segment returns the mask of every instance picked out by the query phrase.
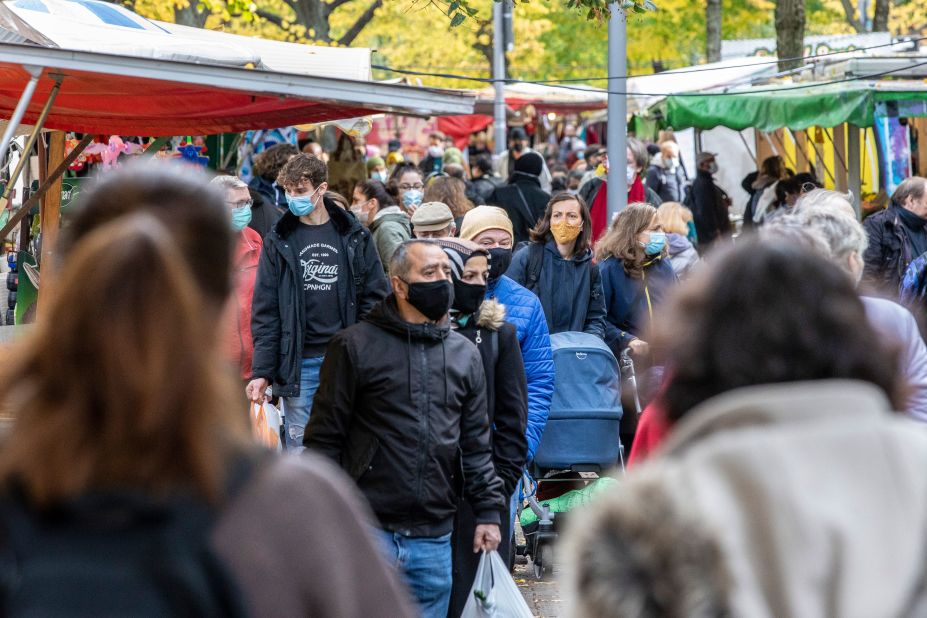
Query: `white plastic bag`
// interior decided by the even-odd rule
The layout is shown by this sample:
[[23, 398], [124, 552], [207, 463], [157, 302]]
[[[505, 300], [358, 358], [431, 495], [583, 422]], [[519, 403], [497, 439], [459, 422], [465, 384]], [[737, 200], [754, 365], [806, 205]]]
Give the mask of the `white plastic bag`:
[[496, 551], [483, 552], [469, 597], [460, 618], [533, 618], [534, 614], [530, 610], [504, 562]]
[[282, 420], [280, 412], [268, 401], [260, 405], [252, 402], [251, 407], [251, 417], [253, 433], [258, 441], [269, 448], [279, 451], [283, 450], [283, 444], [281, 438], [281, 430]]

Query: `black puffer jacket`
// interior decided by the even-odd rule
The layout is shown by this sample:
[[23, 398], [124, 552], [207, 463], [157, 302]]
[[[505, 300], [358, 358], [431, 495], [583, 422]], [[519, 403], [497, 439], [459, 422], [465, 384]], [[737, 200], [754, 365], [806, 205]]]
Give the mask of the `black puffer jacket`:
[[[252, 333], [254, 344], [252, 375], [256, 378], [265, 378], [274, 383], [274, 395], [286, 397], [299, 396], [300, 372], [303, 348], [304, 322], [302, 275], [296, 249], [288, 240], [299, 220], [288, 210], [265, 237], [257, 273], [252, 308]], [[371, 235], [352, 215], [326, 198], [323, 204], [340, 235], [349, 270], [338, 282], [342, 323], [346, 326], [354, 324], [371, 310], [375, 304], [388, 294], [388, 285]]]
[[499, 511], [505, 506], [501, 482], [493, 468], [487, 411], [485, 379], [478, 350], [466, 338], [445, 326], [410, 324], [400, 318], [393, 295], [375, 307], [366, 320], [337, 334], [328, 346], [303, 445], [334, 459], [358, 484], [384, 529], [408, 536], [436, 537], [451, 532], [456, 508], [456, 488], [462, 477], [464, 494], [476, 513], [478, 523], [500, 523]]

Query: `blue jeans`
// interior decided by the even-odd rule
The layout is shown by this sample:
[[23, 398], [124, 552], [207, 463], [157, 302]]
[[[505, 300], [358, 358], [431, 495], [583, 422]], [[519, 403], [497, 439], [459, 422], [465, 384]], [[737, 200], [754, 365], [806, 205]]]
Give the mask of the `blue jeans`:
[[381, 550], [389, 563], [399, 570], [408, 588], [416, 600], [424, 618], [446, 618], [450, 599], [452, 584], [452, 562], [451, 533], [438, 537], [409, 537], [377, 529], [376, 534]]
[[302, 359], [300, 377], [300, 391], [298, 397], [285, 397], [285, 416], [284, 420], [287, 450], [298, 452], [304, 450], [303, 439], [305, 428], [308, 422], [314, 397], [319, 385], [320, 369], [325, 356], [321, 357], [309, 358]]

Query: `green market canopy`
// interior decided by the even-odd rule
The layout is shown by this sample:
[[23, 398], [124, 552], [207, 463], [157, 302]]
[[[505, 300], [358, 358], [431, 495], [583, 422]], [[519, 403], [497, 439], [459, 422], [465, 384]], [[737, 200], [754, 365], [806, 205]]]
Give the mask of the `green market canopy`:
[[779, 129], [802, 130], [812, 127], [833, 127], [847, 122], [864, 128], [873, 126], [877, 104], [889, 102], [905, 102], [927, 104], [927, 84], [922, 81], [886, 81], [873, 82], [849, 82], [814, 85], [762, 86], [730, 92], [673, 94], [650, 109], [650, 115], [660, 119], [666, 125], [678, 130], [693, 128], [706, 130], [721, 126], [736, 130], [749, 128], [769, 132]]

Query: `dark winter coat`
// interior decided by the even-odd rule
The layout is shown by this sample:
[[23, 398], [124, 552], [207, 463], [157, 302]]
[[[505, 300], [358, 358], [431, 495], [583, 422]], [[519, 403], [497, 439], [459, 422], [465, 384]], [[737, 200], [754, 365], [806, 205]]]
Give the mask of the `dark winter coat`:
[[504, 508], [503, 486], [494, 469], [486, 404], [486, 383], [479, 351], [470, 341], [447, 326], [406, 323], [400, 317], [392, 294], [372, 310], [366, 320], [337, 333], [328, 346], [303, 445], [336, 461], [358, 485], [385, 530], [411, 537], [437, 537], [451, 532], [457, 501], [457, 488], [462, 481], [464, 494], [476, 513], [478, 523], [500, 523], [500, 510]]
[[516, 173], [509, 184], [495, 189], [486, 200], [488, 204], [501, 207], [505, 210], [512, 222], [514, 246], [522, 242], [529, 241], [529, 231], [534, 228], [538, 221], [543, 216], [550, 199], [550, 194], [541, 189], [540, 180], [536, 177], [529, 175]]
[[[299, 395], [304, 326], [302, 275], [296, 248], [288, 241], [300, 220], [288, 211], [265, 238], [257, 273], [251, 325], [254, 342], [253, 376], [274, 382], [274, 395], [292, 397]], [[338, 279], [342, 323], [347, 326], [354, 324], [371, 310], [375, 304], [388, 294], [388, 285], [373, 241], [369, 233], [352, 214], [326, 198], [324, 205], [342, 240], [341, 246], [349, 271]]]
[[261, 192], [249, 187], [249, 191], [253, 203], [251, 208], [252, 216], [248, 226], [259, 234], [262, 239], [272, 230], [274, 226], [283, 214], [279, 208], [267, 201], [265, 194]]
[[521, 477], [527, 458], [526, 426], [527, 422], [527, 389], [526, 374], [515, 326], [505, 321], [506, 308], [494, 300], [487, 300], [481, 305], [478, 317], [471, 317], [465, 325], [459, 327], [457, 331], [475, 344], [480, 352], [486, 379], [487, 404], [492, 440], [493, 460], [497, 474], [503, 482], [505, 496], [512, 496]]
[[675, 170], [670, 171], [663, 165], [661, 157], [657, 156], [648, 169], [646, 176], [646, 187], [658, 194], [662, 201], [683, 202], [685, 196], [686, 182], [686, 175], [681, 165], [677, 165]]
[[266, 202], [282, 210], [287, 209], [287, 203], [284, 190], [275, 183], [256, 176], [249, 182], [249, 190], [257, 192], [261, 194]]
[[691, 188], [691, 205], [687, 204], [692, 211], [700, 246], [705, 246], [724, 235], [729, 235], [731, 228], [727, 205], [725, 203], [726, 194], [715, 184], [711, 174], [704, 170], [699, 170]]
[[864, 282], [882, 292], [888, 293], [893, 297], [897, 297], [898, 291], [908, 265], [917, 257], [913, 245], [900, 219], [899, 206], [891, 204], [888, 208], [865, 219], [863, 224], [868, 236], [869, 243], [864, 255]]
[[[610, 257], [598, 265], [601, 274], [602, 286], [607, 310], [606, 319], [607, 324], [605, 340], [613, 350], [619, 353], [635, 338], [642, 336], [650, 320], [649, 312], [651, 307], [655, 310], [661, 305], [671, 289], [678, 280], [669, 259], [656, 259], [644, 268], [644, 276], [641, 280], [633, 278], [627, 273], [621, 260]], [[648, 294], [650, 303], [648, 307]]]
[[485, 205], [489, 203], [488, 201], [493, 192], [498, 188], [502, 186], [501, 180], [491, 176], [483, 176], [471, 180], [467, 188], [466, 195], [474, 205]]
[[[494, 464], [497, 475], [503, 480], [505, 498], [510, 499], [514, 493], [527, 460], [526, 420], [527, 416], [527, 385], [515, 326], [505, 322], [506, 308], [494, 300], [486, 300], [481, 306], [477, 318], [471, 316], [456, 330], [476, 344], [480, 352], [486, 377], [488, 405]], [[480, 556], [471, 551], [476, 523], [473, 513], [466, 501], [460, 500], [456, 514], [452, 547], [453, 565], [453, 585], [448, 616], [460, 616], [466, 603], [478, 567]], [[500, 513], [502, 540], [497, 551], [507, 560], [511, 540], [508, 535], [510, 514], [507, 503]]]
[[598, 271], [592, 260], [592, 253], [589, 249], [581, 255], [566, 261], [560, 254], [554, 241], [550, 239], [544, 247], [539, 277], [536, 282], [529, 281], [529, 262], [533, 242], [516, 252], [505, 275], [537, 294], [543, 308], [551, 334], [570, 331], [589, 333], [605, 339], [605, 307], [601, 283], [598, 279]]

